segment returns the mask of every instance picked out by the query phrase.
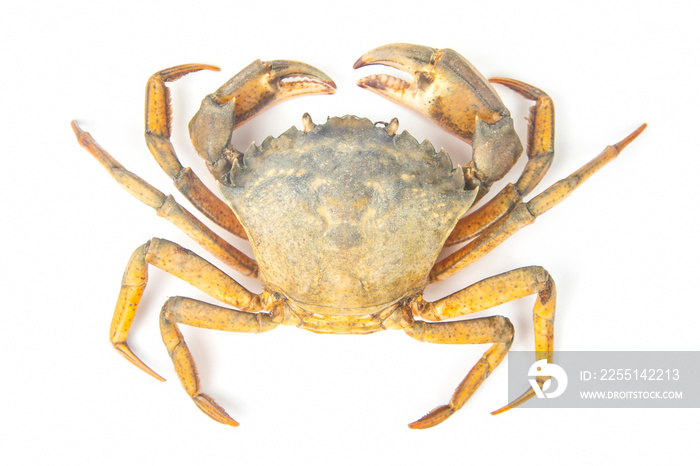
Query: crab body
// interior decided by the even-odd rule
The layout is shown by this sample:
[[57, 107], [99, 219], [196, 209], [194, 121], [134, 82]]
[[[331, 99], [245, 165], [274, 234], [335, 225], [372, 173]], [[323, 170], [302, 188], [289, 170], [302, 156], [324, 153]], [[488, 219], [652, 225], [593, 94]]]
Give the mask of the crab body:
[[463, 171], [454, 168], [447, 153], [435, 151], [429, 143], [420, 144], [406, 132], [392, 135], [368, 120], [349, 117], [333, 118], [307, 132], [293, 128], [276, 138], [269, 138], [259, 147], [252, 145], [245, 153], [240, 164], [234, 164], [228, 185], [221, 184], [221, 191], [246, 230], [260, 269], [258, 276], [267, 288], [283, 295], [296, 306], [319, 313], [352, 315], [363, 314], [387, 308], [403, 298], [417, 294], [425, 288], [429, 273], [447, 237], [473, 200], [476, 191], [466, 191]]
[[[231, 144], [231, 131], [273, 103], [303, 94], [333, 94], [336, 84], [321, 71], [303, 63], [288, 61], [254, 62], [204, 99], [189, 128], [193, 145], [218, 183], [225, 202], [208, 189], [190, 169], [182, 166], [170, 141], [171, 108], [167, 84], [193, 71], [218, 68], [197, 64], [173, 67], [154, 74], [147, 83], [145, 136], [152, 155], [192, 205], [220, 227], [251, 243], [254, 259], [238, 250], [175, 201], [123, 167], [73, 121], [77, 139], [127, 191], [151, 207], [236, 272], [261, 279], [263, 290], [259, 295], [246, 289], [232, 276], [190, 251], [165, 239], [153, 238], [136, 249], [126, 265], [110, 329], [110, 341], [123, 356], [150, 375], [164, 381], [132, 352], [126, 340], [148, 280], [148, 266], [155, 266], [190, 283], [226, 306], [180, 297], [169, 298], [160, 314], [160, 332], [181, 383], [198, 408], [215, 420], [231, 426], [239, 425], [211, 397], [202, 392], [196, 366], [177, 325], [240, 332], [266, 332], [283, 323], [322, 333], [368, 333], [395, 328], [420, 341], [445, 344], [487, 343], [491, 345], [460, 384], [450, 400], [410, 425], [413, 429], [436, 426], [460, 409], [509, 351], [515, 330], [508, 319], [499, 315], [466, 320], [466, 315], [529, 295], [537, 295], [533, 310], [537, 359], [552, 362], [556, 290], [552, 278], [543, 267], [524, 267], [493, 276], [432, 302], [422, 299], [425, 285], [447, 278], [480, 258], [562, 200], [642, 132], [644, 125], [566, 178], [526, 202], [525, 198], [544, 177], [554, 156], [554, 106], [548, 95], [533, 86], [507, 78], [487, 80], [462, 56], [451, 50], [395, 43], [369, 51], [355, 63], [355, 68], [376, 64], [396, 67], [413, 75], [413, 82], [383, 75], [363, 77], [357, 85], [421, 112], [473, 147], [472, 160], [463, 167], [454, 167], [448, 155], [404, 132], [397, 134], [398, 120], [382, 125], [352, 116], [333, 118], [318, 126], [305, 114], [302, 131], [295, 128], [239, 153]], [[503, 84], [535, 102], [530, 112], [527, 163], [520, 177], [471, 213], [470, 207], [512, 168], [523, 150], [511, 117], [490, 83]], [[520, 404], [536, 394], [532, 388], [496, 413]], [[461, 245], [456, 251], [439, 258], [444, 245]], [[536, 379], [541, 388], [547, 377]]]

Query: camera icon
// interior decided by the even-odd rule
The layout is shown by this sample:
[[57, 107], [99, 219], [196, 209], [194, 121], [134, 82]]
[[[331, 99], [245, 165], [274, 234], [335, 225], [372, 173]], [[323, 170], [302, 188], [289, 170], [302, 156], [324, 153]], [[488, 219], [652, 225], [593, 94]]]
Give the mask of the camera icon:
[[[568, 378], [566, 373], [563, 368], [555, 364], [549, 363], [546, 359], [542, 359], [535, 362], [528, 370], [529, 381], [535, 393], [538, 398], [555, 398], [561, 395], [566, 389], [568, 382]], [[541, 389], [537, 382], [537, 377], [551, 377], [543, 383]], [[550, 392], [552, 385], [552, 379], [557, 380], [556, 389]]]

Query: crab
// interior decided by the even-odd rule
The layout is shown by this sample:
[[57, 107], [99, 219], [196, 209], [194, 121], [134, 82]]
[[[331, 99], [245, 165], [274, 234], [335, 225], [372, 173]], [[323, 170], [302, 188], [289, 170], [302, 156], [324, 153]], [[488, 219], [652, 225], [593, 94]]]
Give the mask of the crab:
[[[110, 329], [110, 342], [129, 361], [159, 380], [164, 380], [139, 359], [127, 345], [128, 333], [148, 280], [147, 269], [153, 265], [199, 288], [224, 306], [183, 297], [169, 297], [160, 312], [160, 330], [176, 373], [188, 395], [201, 410], [216, 421], [236, 427], [238, 423], [201, 388], [195, 363], [178, 328], [180, 324], [209, 329], [256, 333], [287, 325], [326, 334], [366, 334], [395, 328], [420, 341], [442, 344], [491, 344], [448, 401], [408, 426], [421, 429], [435, 426], [459, 410], [508, 353], [515, 335], [512, 323], [501, 315], [466, 320], [466, 316], [528, 295], [537, 295], [533, 311], [537, 360], [552, 362], [556, 292], [553, 278], [540, 266], [524, 267], [487, 278], [433, 302], [423, 298], [424, 289], [470, 265], [558, 203], [644, 131], [644, 125], [569, 176], [529, 200], [525, 200], [547, 172], [554, 155], [554, 111], [551, 97], [536, 87], [507, 78], [486, 80], [469, 61], [453, 50], [394, 43], [366, 52], [353, 67], [379, 64], [397, 68], [414, 76], [406, 79], [380, 74], [361, 78], [357, 85], [428, 116], [440, 126], [473, 146], [472, 160], [464, 166], [454, 166], [446, 151], [436, 151], [429, 142], [418, 143], [408, 132], [398, 132], [398, 120], [378, 124], [355, 116], [329, 118], [325, 124], [315, 124], [307, 113], [302, 118], [303, 128], [294, 128], [241, 152], [231, 146], [231, 132], [268, 106], [290, 97], [312, 94], [332, 94], [337, 86], [326, 74], [307, 64], [285, 60], [255, 61], [203, 100], [189, 127], [191, 141], [217, 182], [224, 200], [211, 192], [191, 170], [182, 166], [171, 143], [171, 107], [167, 84], [193, 71], [219, 69], [202, 63], [178, 66], [155, 73], [147, 82], [145, 136], [152, 155], [194, 207], [227, 232], [250, 241], [254, 259], [239, 251], [178, 203], [126, 169], [73, 121], [72, 126], [78, 140], [109, 172], [120, 185], [237, 272], [259, 278], [264, 291], [254, 294], [226, 273], [193, 252], [165, 239], [153, 238], [136, 249], [127, 264]], [[491, 84], [504, 85], [534, 102], [530, 112], [526, 167], [516, 182], [507, 185], [477, 210], [469, 211], [514, 165], [524, 151], [511, 116]], [[525, 402], [536, 393], [531, 389], [494, 413], [499, 413]], [[444, 247], [465, 243], [448, 256], [439, 256]]]

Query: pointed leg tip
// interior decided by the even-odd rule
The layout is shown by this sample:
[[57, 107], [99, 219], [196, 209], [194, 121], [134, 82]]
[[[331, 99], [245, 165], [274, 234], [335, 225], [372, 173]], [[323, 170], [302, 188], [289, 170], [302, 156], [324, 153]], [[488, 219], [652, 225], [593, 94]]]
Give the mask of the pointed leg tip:
[[204, 70], [213, 71], [220, 71], [220, 67], [213, 65], [197, 63], [193, 63], [191, 64], [183, 65], [175, 68], [180, 68], [187, 71], [187, 73], [192, 72]]
[[430, 422], [430, 419], [426, 419], [427, 417], [428, 416], [424, 416], [424, 417], [420, 419], [409, 424], [408, 425], [409, 428], [413, 430], [423, 430], [432, 427], [438, 423], [436, 423]]
[[71, 120], [71, 127], [78, 142], [82, 147], [90, 151], [90, 145], [96, 145], [90, 134], [82, 129], [78, 124], [77, 120]]
[[490, 413], [493, 415], [501, 414], [502, 413], [518, 406], [529, 400], [535, 396], [535, 391], [531, 388], [524, 393], [519, 397], [510, 403], [503, 407]]
[[72, 120], [71, 123], [71, 127], [76, 137], [80, 140], [82, 135], [84, 134], [84, 132], [80, 127], [77, 121], [78, 120]]
[[117, 343], [113, 345], [117, 351], [128, 360], [137, 367], [153, 377], [158, 381], [165, 382], [166, 380], [154, 371], [139, 359], [131, 350], [126, 343]]
[[511, 409], [508, 405], [496, 410], [495, 410], [490, 413], [492, 415], [497, 415], [507, 411]]
[[625, 138], [621, 141], [614, 145], [614, 146], [618, 152], [623, 150], [630, 143], [646, 129], [647, 125], [648, 124], [644, 123], [638, 127], [638, 128]]
[[241, 424], [229, 416], [225, 413], [224, 412], [224, 416], [214, 419], [221, 423], [225, 425], [233, 427], [237, 427]]
[[180, 65], [165, 69], [154, 74], [153, 77], [161, 79], [166, 82], [170, 82], [175, 81], [190, 73], [203, 70], [220, 71], [219, 67], [212, 65], [194, 63], [188, 64]]
[[409, 424], [408, 427], [412, 429], [425, 429], [433, 427], [443, 422], [455, 412], [455, 409], [448, 405], [443, 405], [436, 408], [418, 420]]
[[71, 127], [76, 137], [80, 142], [82, 144], [89, 133], [88, 133], [81, 128], [77, 120], [72, 120], [71, 123]]
[[541, 97], [547, 95], [545, 92], [538, 88], [524, 82], [509, 78], [494, 77], [489, 79], [489, 82], [505, 86], [530, 100], [536, 100]]
[[229, 416], [223, 408], [219, 405], [208, 395], [201, 393], [192, 397], [192, 398], [198, 408], [214, 420], [223, 424], [238, 428], [239, 423]]

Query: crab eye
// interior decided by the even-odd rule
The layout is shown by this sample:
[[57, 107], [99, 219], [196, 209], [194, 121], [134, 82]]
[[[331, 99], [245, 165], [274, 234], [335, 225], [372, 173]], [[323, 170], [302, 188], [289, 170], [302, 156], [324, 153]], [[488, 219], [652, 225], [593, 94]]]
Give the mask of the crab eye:
[[382, 121], [378, 121], [373, 124], [378, 127], [381, 126], [383, 127], [388, 135], [393, 136], [395, 135], [397, 131], [399, 126], [399, 122], [397, 118], [394, 118], [388, 123]]

